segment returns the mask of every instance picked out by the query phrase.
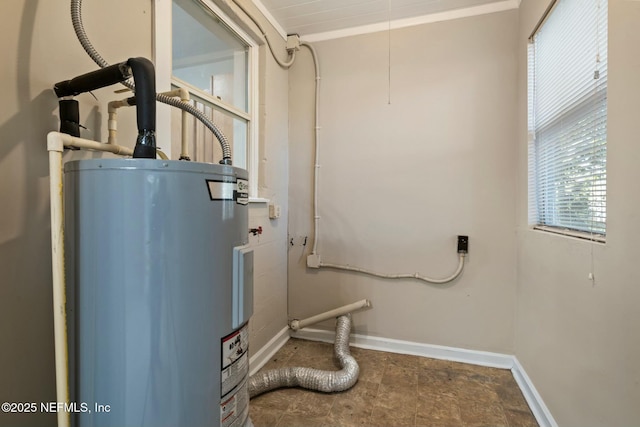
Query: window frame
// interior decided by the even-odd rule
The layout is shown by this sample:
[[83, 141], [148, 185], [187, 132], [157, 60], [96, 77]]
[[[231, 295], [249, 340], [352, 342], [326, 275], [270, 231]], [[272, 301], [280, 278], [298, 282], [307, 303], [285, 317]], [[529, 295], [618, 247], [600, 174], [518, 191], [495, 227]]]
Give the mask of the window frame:
[[[166, 31], [172, 28], [172, 8], [173, 0], [154, 0], [153, 28], [154, 32], [153, 43], [154, 60], [156, 68], [156, 83], [158, 92], [170, 91], [177, 86], [186, 88], [189, 92], [213, 105], [218, 109], [233, 118], [247, 121], [247, 152], [246, 165], [249, 175], [249, 191], [250, 201], [262, 200], [258, 197], [259, 137], [259, 90], [258, 86], [259, 76], [259, 54], [258, 43], [251, 37], [211, 0], [193, 0], [198, 6], [205, 8], [214, 15], [247, 46], [247, 112], [242, 111], [173, 76], [172, 71], [172, 31]], [[159, 104], [157, 113], [158, 119], [158, 145], [168, 147], [167, 152], [171, 152], [171, 107], [163, 104]]]
[[[604, 187], [605, 191], [604, 202], [604, 233], [594, 230], [592, 223], [590, 231], [577, 228], [571, 228], [561, 224], [545, 224], [539, 217], [538, 206], [539, 192], [537, 175], [538, 175], [536, 136], [539, 130], [536, 126], [534, 118], [537, 112], [534, 104], [536, 84], [532, 63], [540, 59], [531, 55], [534, 48], [534, 39], [554, 11], [556, 6], [564, 0], [552, 0], [548, 7], [530, 35], [527, 44], [527, 83], [528, 87], [527, 94], [528, 162], [528, 221], [530, 229], [542, 232], [587, 240], [600, 243], [606, 243], [606, 177]], [[542, 129], [543, 131], [555, 122], [560, 122], [566, 119], [569, 111], [584, 108], [585, 102], [593, 102], [597, 105], [596, 100], [601, 94], [602, 87], [598, 87], [591, 96], [580, 101], [571, 103], [568, 110], [556, 112], [553, 117]], [[608, 131], [605, 131], [604, 147], [605, 153], [604, 174], [605, 178], [607, 174], [606, 163], [606, 152]], [[588, 196], [597, 197], [599, 187], [595, 184]], [[604, 102], [607, 103], [608, 77], [604, 84]], [[580, 129], [592, 132], [597, 135], [595, 129], [584, 127]], [[605, 30], [605, 50], [608, 44], [607, 40], [608, 36]], [[608, 68], [608, 55], [605, 51], [606, 64], [605, 69]], [[608, 110], [605, 114], [605, 123], [608, 122]], [[608, 8], [608, 0], [605, 0], [604, 6], [598, 6]], [[579, 160], [571, 157], [572, 162]], [[609, 12], [605, 12], [606, 20]], [[593, 142], [596, 148], [596, 138]], [[592, 111], [590, 115], [597, 114]], [[594, 180], [595, 175], [591, 175]]]

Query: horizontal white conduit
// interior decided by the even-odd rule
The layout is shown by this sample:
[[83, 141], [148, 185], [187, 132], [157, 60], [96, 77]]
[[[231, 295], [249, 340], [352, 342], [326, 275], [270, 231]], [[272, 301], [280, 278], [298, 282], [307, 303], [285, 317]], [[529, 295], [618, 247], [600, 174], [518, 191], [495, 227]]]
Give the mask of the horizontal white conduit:
[[423, 276], [417, 272], [412, 274], [408, 273], [394, 274], [379, 273], [374, 271], [347, 265], [342, 265], [320, 262], [319, 267], [329, 268], [355, 272], [370, 275], [376, 277], [387, 279], [414, 279], [434, 284], [442, 284], [450, 282], [460, 275], [464, 266], [465, 254], [460, 252], [458, 266], [454, 273], [447, 277], [439, 279], [427, 277]]

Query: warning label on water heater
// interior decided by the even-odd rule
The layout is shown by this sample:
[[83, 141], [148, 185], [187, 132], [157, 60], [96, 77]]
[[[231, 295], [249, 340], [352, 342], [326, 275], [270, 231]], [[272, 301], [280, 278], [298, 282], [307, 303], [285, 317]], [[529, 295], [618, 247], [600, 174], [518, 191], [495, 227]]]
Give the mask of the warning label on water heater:
[[221, 393], [220, 414], [222, 427], [231, 427], [242, 426], [248, 414], [248, 407], [249, 399], [247, 385], [247, 381], [249, 369], [248, 350], [249, 332], [247, 323], [233, 333], [222, 338], [221, 363]]
[[248, 345], [249, 337], [248, 324], [245, 325], [233, 333], [227, 336], [222, 339], [221, 382], [221, 396], [224, 396], [235, 388], [248, 374], [249, 367], [248, 352]]
[[240, 386], [237, 391], [224, 398], [221, 402], [220, 407], [220, 427], [240, 427], [245, 425], [245, 422], [248, 416], [249, 405], [249, 396], [247, 386], [247, 381], [245, 380]]

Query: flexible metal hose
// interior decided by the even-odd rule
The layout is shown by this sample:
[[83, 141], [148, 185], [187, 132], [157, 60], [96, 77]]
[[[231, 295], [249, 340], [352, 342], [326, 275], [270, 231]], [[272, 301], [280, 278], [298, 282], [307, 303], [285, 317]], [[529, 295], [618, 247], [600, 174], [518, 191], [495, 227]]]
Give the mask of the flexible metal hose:
[[217, 138], [221, 146], [223, 154], [223, 158], [220, 163], [225, 164], [232, 164], [231, 157], [231, 150], [227, 140], [223, 133], [218, 128], [204, 113], [190, 104], [184, 102], [177, 98], [169, 97], [165, 95], [158, 93], [155, 98], [161, 102], [176, 107], [189, 113], [195, 117], [207, 127]]
[[[189, 113], [195, 117], [205, 125], [216, 137], [221, 145], [223, 157], [220, 163], [225, 164], [232, 164], [231, 157], [231, 150], [228, 142], [225, 136], [211, 120], [202, 112], [193, 106], [174, 98], [157, 93], [156, 98], [158, 101], [180, 109]], [[74, 30], [78, 39], [86, 53], [102, 68], [108, 67], [109, 63], [101, 56], [93, 46], [88, 37], [84, 28], [82, 20], [82, 0], [71, 0], [71, 17]], [[131, 81], [127, 81], [122, 84], [135, 91], [135, 86]]]
[[334, 353], [341, 367], [340, 371], [329, 371], [300, 367], [290, 367], [271, 370], [251, 376], [249, 383], [249, 394], [251, 398], [268, 391], [284, 387], [302, 387], [307, 389], [325, 392], [334, 392], [347, 390], [357, 383], [359, 372], [359, 367], [356, 361], [351, 355], [349, 349], [349, 337], [351, 326], [351, 314], [339, 316], [337, 321]]

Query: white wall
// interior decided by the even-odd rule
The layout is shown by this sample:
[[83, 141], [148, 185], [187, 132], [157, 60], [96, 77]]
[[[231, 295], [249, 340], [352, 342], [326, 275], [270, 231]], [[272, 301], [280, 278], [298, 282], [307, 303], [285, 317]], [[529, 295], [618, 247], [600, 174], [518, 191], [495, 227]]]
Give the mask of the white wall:
[[[640, 323], [640, 274], [635, 265], [637, 261], [637, 238], [640, 234], [640, 199], [637, 195], [637, 184], [640, 180], [638, 130], [640, 87], [640, 55], [637, 47], [640, 43], [640, 3], [626, 0], [609, 0], [609, 57], [607, 183], [607, 242], [603, 245], [529, 230], [527, 224], [526, 46], [528, 36], [546, 8], [548, 2], [544, 0], [524, 0], [520, 7], [519, 62], [518, 147], [518, 294], [516, 336], [516, 354], [560, 426], [610, 426], [637, 425], [640, 418], [640, 366], [640, 343], [637, 330]], [[595, 276], [595, 283], [587, 279], [591, 271]]]
[[[51, 281], [48, 159], [45, 134], [58, 128], [57, 99], [52, 89], [54, 83], [98, 68], [81, 47], [72, 30], [68, 1], [11, 0], [3, 3], [3, 25], [0, 40], [0, 68], [2, 100], [0, 107], [0, 271], [0, 393], [1, 402], [50, 402], [56, 400], [55, 389]], [[262, 225], [265, 231], [260, 238], [250, 238], [255, 248], [255, 279], [256, 307], [251, 329], [252, 351], [256, 351], [286, 325], [286, 230], [288, 158], [287, 147], [287, 72], [280, 69], [261, 46], [260, 51], [260, 168], [259, 187], [260, 195], [274, 200], [282, 206], [283, 218], [269, 221], [265, 204], [250, 205], [250, 226]], [[153, 2], [148, 0], [106, 2], [83, 2], [83, 16], [86, 29], [93, 44], [106, 60], [113, 63], [135, 56], [152, 57], [152, 28]], [[106, 105], [109, 100], [124, 96], [113, 94], [114, 87], [95, 91], [98, 101], [88, 94], [80, 95], [81, 122], [91, 130], [81, 132], [83, 137], [106, 140]], [[0, 425], [23, 426], [55, 426], [55, 414], [6, 414], [0, 412]], [[119, 142], [132, 147], [135, 142], [135, 110], [119, 112]], [[77, 157], [79, 153], [66, 153], [65, 158]], [[283, 50], [284, 42], [272, 37]], [[92, 157], [99, 154], [83, 154]]]
[[[289, 315], [298, 319], [362, 298], [371, 298], [374, 309], [355, 315], [355, 329], [359, 333], [425, 343], [512, 353], [515, 292], [515, 132], [517, 11], [510, 11], [395, 30], [391, 33], [391, 104], [388, 103], [388, 33], [382, 32], [315, 43], [321, 66], [320, 240], [318, 249], [325, 262], [349, 264], [385, 272], [416, 272], [437, 277], [449, 276], [457, 267], [456, 235], [470, 235], [470, 254], [463, 276], [449, 285], [430, 285], [412, 280], [390, 281], [345, 272], [308, 270], [304, 265], [313, 237], [312, 211], [313, 129], [313, 67], [308, 52], [303, 49], [290, 73], [289, 120], [290, 158], [290, 237], [295, 240], [289, 251]], [[333, 329], [330, 321], [322, 326]], [[308, 246], [301, 246], [308, 235]]]

